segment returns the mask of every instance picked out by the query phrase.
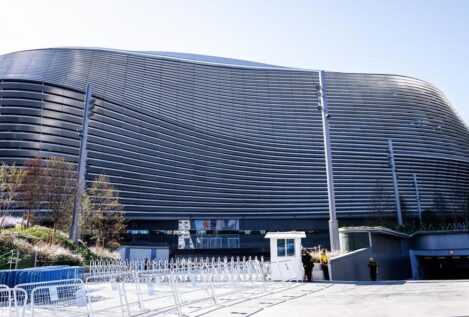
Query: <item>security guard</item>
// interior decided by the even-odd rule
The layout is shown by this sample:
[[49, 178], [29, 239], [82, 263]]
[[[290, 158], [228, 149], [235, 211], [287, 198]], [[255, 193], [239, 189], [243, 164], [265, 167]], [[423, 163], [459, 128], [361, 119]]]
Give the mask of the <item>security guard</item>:
[[323, 271], [324, 277], [325, 280], [329, 280], [328, 262], [328, 258], [326, 250], [327, 249], [323, 249], [320, 256], [320, 263], [322, 271]]
[[312, 257], [308, 251], [304, 249], [302, 251], [302, 261], [305, 274], [307, 281], [310, 282], [312, 281], [312, 277], [313, 261]]
[[376, 281], [377, 279], [378, 269], [378, 265], [374, 259], [372, 258], [371, 257], [368, 263], [368, 265], [370, 272], [370, 278], [372, 281]]

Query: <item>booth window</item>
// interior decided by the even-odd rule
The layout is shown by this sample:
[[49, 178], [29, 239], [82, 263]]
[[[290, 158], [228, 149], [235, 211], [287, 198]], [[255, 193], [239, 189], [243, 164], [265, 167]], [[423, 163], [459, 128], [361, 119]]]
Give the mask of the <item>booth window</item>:
[[277, 242], [277, 257], [294, 256], [295, 254], [295, 244], [294, 239], [278, 239]]
[[286, 255], [285, 244], [285, 239], [278, 239], [277, 242], [277, 256], [280, 257], [284, 257]]
[[295, 246], [294, 239], [286, 239], [286, 244], [287, 256], [294, 256], [295, 254]]

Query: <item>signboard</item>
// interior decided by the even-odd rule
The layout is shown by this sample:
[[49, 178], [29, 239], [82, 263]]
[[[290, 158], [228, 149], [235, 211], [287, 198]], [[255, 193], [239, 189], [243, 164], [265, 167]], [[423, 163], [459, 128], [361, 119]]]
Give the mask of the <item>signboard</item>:
[[58, 301], [59, 298], [58, 297], [57, 287], [53, 286], [52, 286], [50, 287], [49, 288], [49, 293], [50, 301]]
[[77, 307], [83, 307], [87, 306], [87, 304], [86, 291], [83, 289], [79, 289], [81, 290], [77, 290], [75, 296], [76, 294], [76, 303]]
[[181, 230], [190, 230], [190, 220], [179, 220], [179, 224], [178, 229]]
[[190, 220], [179, 220], [178, 225], [178, 233], [177, 231], [178, 237], [178, 249], [194, 249], [194, 245], [191, 239], [190, 233], [189, 230], [191, 229]]
[[117, 280], [113, 278], [113, 279], [110, 280], [111, 284], [111, 290], [116, 291], [118, 290], [118, 286], [116, 281]]

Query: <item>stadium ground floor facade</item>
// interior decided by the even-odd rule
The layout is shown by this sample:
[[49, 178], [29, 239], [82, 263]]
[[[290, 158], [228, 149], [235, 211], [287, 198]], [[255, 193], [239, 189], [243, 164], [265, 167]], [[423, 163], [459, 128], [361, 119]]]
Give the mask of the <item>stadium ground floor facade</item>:
[[[324, 217], [317, 218], [277, 219], [197, 219], [163, 220], [159, 221], [151, 220], [129, 220], [126, 239], [124, 243], [129, 245], [169, 247], [171, 255], [212, 255], [216, 256], [227, 255], [269, 255], [269, 242], [265, 237], [266, 232], [285, 231], [302, 231], [306, 232], [306, 238], [302, 240], [302, 245], [307, 248], [320, 247], [329, 248], [328, 218]], [[363, 224], [363, 218], [348, 218], [340, 221], [340, 226], [351, 226]]]

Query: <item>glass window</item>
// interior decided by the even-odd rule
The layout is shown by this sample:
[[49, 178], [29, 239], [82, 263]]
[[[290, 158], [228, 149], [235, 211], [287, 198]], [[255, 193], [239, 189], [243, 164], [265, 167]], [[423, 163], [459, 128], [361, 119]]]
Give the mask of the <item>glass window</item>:
[[239, 220], [237, 219], [207, 219], [205, 220], [193, 220], [193, 224], [190, 229], [203, 230], [239, 230]]
[[210, 248], [213, 249], [217, 249], [222, 248], [222, 238], [220, 237], [210, 237]]
[[286, 242], [286, 250], [287, 256], [294, 256], [295, 254], [295, 246], [294, 239], [287, 239]]
[[205, 237], [197, 237], [197, 249], [208, 249], [209, 247], [209, 239]]
[[277, 255], [278, 257], [282, 257], [286, 256], [285, 249], [285, 239], [278, 239], [277, 242]]
[[149, 234], [149, 230], [141, 229], [140, 230], [134, 229], [131, 229], [127, 230], [127, 233], [131, 235], [140, 235]]
[[239, 238], [228, 238], [228, 248], [239, 248]]

